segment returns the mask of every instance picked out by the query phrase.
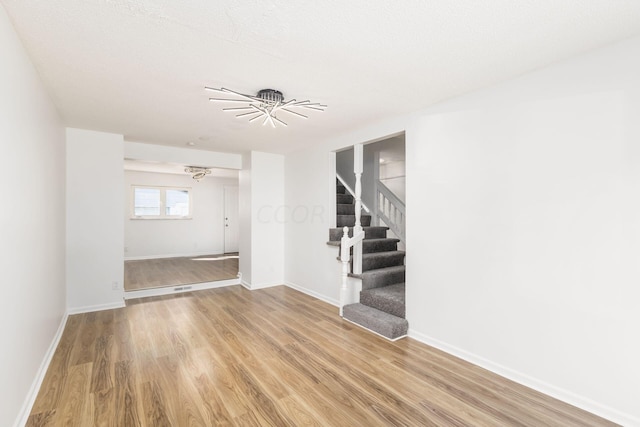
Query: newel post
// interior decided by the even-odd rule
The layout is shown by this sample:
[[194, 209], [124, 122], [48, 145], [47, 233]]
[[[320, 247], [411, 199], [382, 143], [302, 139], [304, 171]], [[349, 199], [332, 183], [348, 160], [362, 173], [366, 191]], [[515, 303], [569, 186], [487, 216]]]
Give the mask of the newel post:
[[[363, 144], [356, 144], [354, 147], [354, 172], [356, 180], [355, 183], [355, 223], [353, 236], [357, 236], [362, 232], [361, 217], [362, 204], [361, 197], [362, 190], [361, 179], [363, 171]], [[353, 246], [353, 273], [358, 274], [362, 274], [362, 242], [361, 240]]]
[[346, 303], [348, 295], [349, 255], [350, 252], [349, 247], [348, 227], [345, 226], [343, 229], [343, 235], [341, 239], [341, 249], [340, 256], [342, 264], [342, 280], [340, 292], [340, 316], [343, 316], [343, 308]]

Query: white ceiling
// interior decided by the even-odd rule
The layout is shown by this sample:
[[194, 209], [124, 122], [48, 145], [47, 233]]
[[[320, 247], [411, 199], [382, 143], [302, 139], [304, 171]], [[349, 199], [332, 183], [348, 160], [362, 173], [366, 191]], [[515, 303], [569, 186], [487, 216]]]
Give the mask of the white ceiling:
[[[181, 146], [191, 140], [204, 150], [241, 152], [249, 149], [285, 153], [375, 121], [422, 108], [437, 102], [515, 76], [559, 60], [640, 32], [640, 1], [636, 0], [350, 0], [217, 0], [1, 0], [67, 126], [119, 133], [127, 140]], [[290, 117], [288, 127], [271, 128], [237, 119], [221, 110], [221, 104], [209, 103], [205, 85], [252, 93], [266, 87], [281, 90], [286, 97], [328, 104], [326, 112], [312, 112], [309, 120]]]

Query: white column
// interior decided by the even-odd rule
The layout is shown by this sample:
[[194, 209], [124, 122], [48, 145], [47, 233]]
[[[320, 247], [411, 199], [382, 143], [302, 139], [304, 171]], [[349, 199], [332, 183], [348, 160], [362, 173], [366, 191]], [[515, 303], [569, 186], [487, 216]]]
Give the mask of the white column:
[[[355, 223], [353, 236], [357, 236], [362, 232], [361, 219], [362, 202], [361, 197], [362, 188], [361, 183], [361, 177], [363, 170], [363, 144], [356, 144], [354, 147], [354, 172], [356, 180], [355, 185]], [[354, 245], [353, 252], [353, 273], [358, 274], [362, 274], [362, 241], [360, 241]]]

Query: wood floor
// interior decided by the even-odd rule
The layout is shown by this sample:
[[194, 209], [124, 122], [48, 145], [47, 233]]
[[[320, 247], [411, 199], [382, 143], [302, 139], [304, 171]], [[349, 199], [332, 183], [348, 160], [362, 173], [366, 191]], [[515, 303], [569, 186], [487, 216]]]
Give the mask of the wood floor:
[[335, 307], [284, 286], [254, 291], [236, 286], [189, 293], [129, 301], [126, 308], [71, 316], [41, 388], [28, 422], [28, 426], [204, 426], [221, 425], [254, 426], [506, 426], [598, 426], [613, 425], [604, 420], [500, 377], [409, 338], [391, 343], [340, 319]]
[[238, 271], [238, 253], [233, 254], [212, 255], [189, 257], [161, 258], [157, 259], [124, 261], [124, 290], [129, 291], [152, 288], [210, 282], [237, 278]]

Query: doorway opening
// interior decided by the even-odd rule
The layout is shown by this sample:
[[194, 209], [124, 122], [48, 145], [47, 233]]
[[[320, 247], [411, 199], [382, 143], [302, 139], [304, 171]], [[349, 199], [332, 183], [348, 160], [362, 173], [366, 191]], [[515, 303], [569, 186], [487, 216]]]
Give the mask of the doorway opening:
[[203, 288], [237, 279], [239, 259], [238, 246], [238, 170], [208, 168], [211, 172], [197, 180], [184, 170], [193, 165], [151, 162], [125, 159], [124, 164], [125, 171], [124, 254], [124, 289], [127, 300], [133, 295], [146, 296], [154, 289], [169, 288], [180, 290]]

